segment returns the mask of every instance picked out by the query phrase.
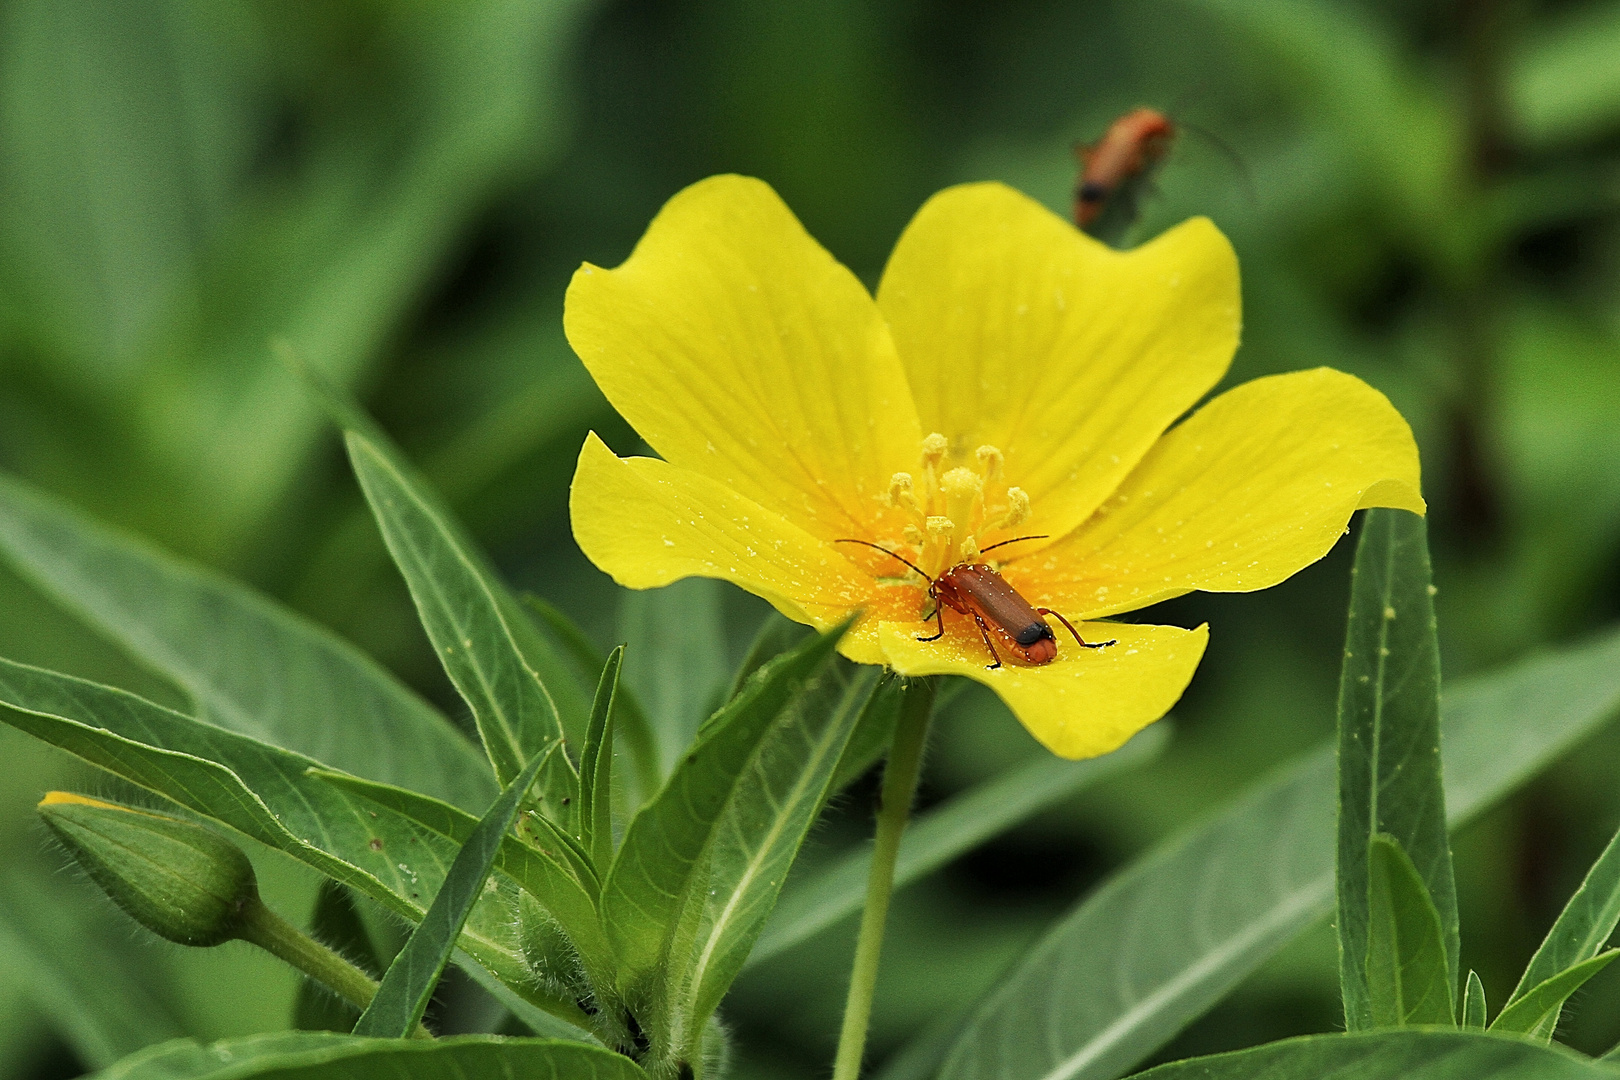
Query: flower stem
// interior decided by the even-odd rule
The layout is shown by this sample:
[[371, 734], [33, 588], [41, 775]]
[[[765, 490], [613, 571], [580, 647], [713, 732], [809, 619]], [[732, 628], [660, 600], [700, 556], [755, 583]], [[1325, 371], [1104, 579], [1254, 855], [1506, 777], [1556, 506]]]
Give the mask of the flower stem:
[[915, 793], [935, 695], [936, 679], [924, 678], [907, 681], [884, 774], [877, 820], [874, 851], [834, 1071], [833, 1080], [855, 1080], [860, 1074], [899, 846]]
[[[359, 1009], [364, 1010], [375, 995], [379, 984], [364, 972], [334, 951], [315, 940], [279, 916], [255, 895], [243, 906], [238, 936], [243, 940], [264, 949], [328, 988]], [[415, 1038], [432, 1038], [419, 1023], [411, 1034]]]

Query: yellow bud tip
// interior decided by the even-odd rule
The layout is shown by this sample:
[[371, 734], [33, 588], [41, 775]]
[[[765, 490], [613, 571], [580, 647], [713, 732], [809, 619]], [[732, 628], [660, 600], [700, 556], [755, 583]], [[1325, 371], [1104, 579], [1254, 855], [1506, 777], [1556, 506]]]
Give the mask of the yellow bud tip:
[[38, 805], [40, 807], [55, 805], [80, 805], [112, 810], [127, 810], [128, 808], [105, 802], [74, 793], [62, 791], [51, 791], [46, 793]]

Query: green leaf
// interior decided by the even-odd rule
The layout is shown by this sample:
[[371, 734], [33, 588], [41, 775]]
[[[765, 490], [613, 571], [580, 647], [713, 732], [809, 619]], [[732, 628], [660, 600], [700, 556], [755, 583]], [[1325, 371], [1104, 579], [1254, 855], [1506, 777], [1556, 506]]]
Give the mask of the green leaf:
[[242, 1080], [269, 1076], [281, 1080], [354, 1080], [365, 1077], [409, 1077], [413, 1080], [465, 1080], [469, 1077], [522, 1077], [526, 1080], [646, 1080], [646, 1075], [629, 1059], [606, 1050], [575, 1042], [503, 1038], [479, 1035], [431, 1040], [384, 1040], [329, 1033], [258, 1034], [206, 1045], [190, 1040], [174, 1041], [129, 1058], [93, 1076], [98, 1080]]
[[109, 926], [110, 905], [68, 885], [60, 875], [34, 871], [14, 858], [7, 863], [7, 883], [0, 891], [0, 970], [8, 970], [30, 1002], [87, 1065], [100, 1068], [142, 1048], [179, 1036], [185, 1029], [140, 976], [150, 976], [150, 965], [130, 953], [129, 921]]
[[[443, 534], [478, 577], [480, 586], [494, 598], [507, 630], [524, 662], [537, 676], [551, 702], [565, 737], [576, 744], [583, 738], [589, 711], [588, 686], [575, 679], [563, 659], [555, 654], [548, 640], [523, 612], [520, 604], [502, 583], [496, 571], [438, 495], [376, 422], [342, 389], [318, 371], [302, 363], [290, 349], [282, 349], [282, 360], [303, 382], [305, 389], [336, 426], [368, 443], [373, 454], [380, 457]], [[593, 681], [601, 666], [599, 662], [591, 668], [590, 677]], [[548, 778], [543, 770], [541, 780], [544, 788]]]
[[[628, 804], [637, 808], [653, 795], [659, 787], [661, 777], [655, 740], [647, 717], [635, 695], [621, 678], [615, 697], [615, 723], [617, 740], [629, 753], [638, 790]], [[526, 593], [521, 598], [521, 604], [533, 614], [561, 648], [576, 680], [588, 685], [598, 679], [607, 659], [577, 625], [565, 613], [541, 597]]]
[[1482, 982], [1475, 971], [1470, 970], [1467, 978], [1460, 1026], [1467, 1029], [1482, 1030], [1486, 1028], [1488, 1015], [1486, 998]]
[[351, 462], [392, 553], [409, 586], [422, 622], [447, 673], [471, 708], [488, 755], [502, 784], [509, 784], [525, 766], [562, 738], [560, 719], [548, 692], [518, 650], [498, 593], [475, 558], [471, 557], [439, 514], [420, 497], [408, 479], [368, 440], [352, 430], [347, 437]]
[[477, 899], [481, 896], [496, 858], [517, 815], [519, 806], [540, 770], [549, 749], [537, 755], [492, 804], [458, 852], [428, 910], [386, 972], [375, 995], [355, 1026], [354, 1034], [382, 1038], [404, 1038], [417, 1026]]
[[[613, 986], [610, 948], [601, 929], [594, 900], [595, 885], [579, 880], [566, 852], [508, 837], [502, 840], [495, 864], [498, 870], [534, 896], [564, 928], [599, 993], [610, 993]], [[469, 842], [479, 820], [453, 806], [404, 789], [316, 768], [309, 775], [387, 809], [402, 818], [458, 846]]]
[[[782, 886], [803, 841], [826, 802], [840, 756], [880, 674], [875, 667], [860, 667], [846, 685], [831, 671], [805, 688], [758, 744], [746, 769], [738, 776], [727, 804], [715, 823], [698, 872], [689, 880], [665, 977], [674, 1001], [675, 1027], [692, 1035], [691, 1051], [696, 1051], [703, 1027], [744, 965], [775, 905]], [[695, 912], [696, 930], [687, 930]]]
[[1403, 1007], [1370, 997], [1368, 961], [1369, 845], [1376, 834], [1391, 835], [1415, 866], [1441, 923], [1447, 1002], [1457, 981], [1459, 945], [1455, 890], [1447, 832], [1440, 749], [1440, 672], [1424, 519], [1405, 511], [1372, 508], [1364, 516], [1356, 556], [1338, 706], [1339, 813], [1337, 866], [1340, 975], [1346, 1022], [1351, 1031], [1375, 1025], [1375, 1013], [1386, 1023], [1402, 1023]]
[[476, 748], [439, 713], [372, 660], [326, 630], [242, 586], [160, 553], [137, 539], [94, 524], [14, 480], [0, 476], [0, 553], [23, 575], [189, 694], [200, 719], [364, 776], [425, 791], [465, 807], [484, 807], [497, 789]]
[[[1324, 746], [1290, 768], [1256, 785], [1212, 819], [1158, 846], [1111, 877], [1045, 934], [965, 1024], [941, 1076], [947, 1080], [1112, 1080], [1149, 1055], [1294, 937], [1330, 911], [1334, 894], [1335, 774], [1333, 746]], [[1529, 660], [1456, 686], [1445, 698], [1443, 738], [1449, 819], [1454, 827], [1535, 774], [1612, 715], [1620, 701], [1620, 634], [1612, 630], [1582, 645]]]
[[[666, 1042], [655, 1053], [680, 1053], [701, 1034], [702, 1006], [734, 974], [771, 906], [860, 709], [847, 695], [835, 710], [825, 696], [840, 629], [814, 638], [762, 669], [740, 695], [718, 712], [676, 768], [661, 792], [631, 820], [602, 890], [603, 918], [621, 965], [620, 985], [645, 1029], [662, 1017], [696, 1020], [686, 1029], [648, 1032]], [[673, 947], [679, 935], [686, 950]]]
[[1137, 1080], [1312, 1080], [1329, 1077], [1333, 1080], [1542, 1080], [1613, 1080], [1620, 1072], [1568, 1050], [1483, 1033], [1428, 1030], [1317, 1035], [1280, 1041], [1242, 1051], [1174, 1062], [1137, 1074]]
[[581, 756], [579, 822], [579, 840], [600, 873], [611, 864], [614, 848], [612, 805], [612, 770], [615, 704], [624, 649], [623, 644], [614, 649], [604, 666], [593, 704], [590, 722]]
[[[375, 977], [384, 970], [384, 964], [355, 904], [352, 894], [346, 886], [329, 878], [322, 880], [318, 890], [310, 927], [310, 935]], [[299, 985], [293, 1009], [293, 1026], [299, 1030], [350, 1032], [361, 1014], [359, 1010], [313, 980], [305, 979]]]
[[[1152, 759], [1164, 747], [1169, 731], [1163, 722], [1144, 730], [1113, 754], [1081, 762], [1066, 761], [1044, 753], [1023, 765], [960, 794], [915, 818], [904, 833], [895, 871], [896, 888], [916, 880], [1023, 821], [1059, 803], [1092, 784]], [[806, 880], [789, 888], [777, 906], [776, 914], [749, 958], [750, 965], [774, 956], [861, 909], [872, 855], [864, 844]]]
[[1583, 984], [1602, 970], [1620, 954], [1620, 949], [1611, 949], [1576, 964], [1546, 979], [1515, 998], [1504, 1008], [1489, 1028], [1494, 1031], [1520, 1033], [1537, 1036], [1544, 1042], [1549, 1042], [1556, 1028], [1559, 1014], [1566, 1000]]
[[[1579, 888], [1571, 898], [1531, 960], [1504, 1008], [1504, 1015], [1526, 996], [1568, 970], [1596, 956], [1609, 939], [1620, 920], [1620, 833], [1616, 834], [1590, 869]], [[1558, 1012], [1556, 1008], [1534, 1033], [1548, 1039], [1557, 1025]]]
[[[413, 922], [419, 920], [458, 847], [441, 835], [309, 774], [321, 765], [308, 758], [193, 719], [120, 690], [0, 659], [0, 714], [0, 719], [132, 782], [280, 850], [365, 893]], [[497, 893], [474, 912], [460, 943], [474, 958], [553, 1013], [584, 1026], [585, 1019], [571, 1003], [535, 997], [525, 986], [526, 974], [514, 937], [515, 910]]]
[[811, 631], [809, 627], [791, 620], [773, 609], [767, 614], [736, 671], [725, 694], [725, 701], [735, 697], [754, 673], [772, 659], [800, 644]]
[[720, 704], [726, 683], [728, 664], [720, 606], [723, 584], [710, 578], [688, 578], [657, 590], [627, 590], [622, 597], [619, 616], [619, 636], [628, 646], [624, 680], [645, 710], [658, 749], [660, 776], [667, 776], [691, 744], [700, 726]]
[[1364, 970], [1371, 1011], [1371, 1026], [1455, 1025], [1455, 1012], [1440, 917], [1415, 866], [1395, 838], [1380, 834], [1373, 837], [1368, 848], [1367, 948]]

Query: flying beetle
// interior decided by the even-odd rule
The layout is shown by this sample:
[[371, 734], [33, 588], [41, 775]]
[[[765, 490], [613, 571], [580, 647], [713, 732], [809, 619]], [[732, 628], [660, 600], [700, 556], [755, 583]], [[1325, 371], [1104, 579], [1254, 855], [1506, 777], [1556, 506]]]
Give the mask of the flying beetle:
[[[928, 595], [935, 605], [936, 634], [916, 639], [925, 642], [937, 641], [944, 635], [943, 611], [946, 607], [972, 617], [994, 662], [987, 667], [992, 670], [1004, 666], [992, 640], [991, 624], [1006, 645], [1011, 646], [1029, 665], [1040, 666], [1053, 662], [1057, 655], [1057, 642], [1052, 628], [1041, 616], [1053, 615], [1066, 627], [1081, 648], [1097, 649], [1116, 644], [1116, 640], [1088, 644], [1063, 615], [1049, 608], [1034, 608], [992, 567], [983, 563], [960, 563], [934, 578], [906, 558], [877, 544], [857, 539], [842, 539], [834, 542], [864, 545], [884, 553], [911, 568], [929, 582]], [[1008, 544], [1047, 537], [1036, 535], [1013, 538], [988, 546], [980, 554]]]
[[[1137, 203], [1175, 139], [1177, 127], [1163, 112], [1141, 106], [1115, 119], [1097, 142], [1076, 148], [1082, 170], [1074, 192], [1074, 218], [1076, 226], [1092, 235], [1104, 234], [1101, 238], [1112, 239], [1114, 233], [1122, 233], [1137, 217]], [[1102, 220], [1107, 215], [1121, 220], [1114, 222]]]

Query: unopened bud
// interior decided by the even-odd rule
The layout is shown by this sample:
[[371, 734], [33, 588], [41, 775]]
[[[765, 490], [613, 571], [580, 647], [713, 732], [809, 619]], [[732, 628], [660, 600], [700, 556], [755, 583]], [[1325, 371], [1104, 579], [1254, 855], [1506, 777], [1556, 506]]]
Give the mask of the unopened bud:
[[120, 908], [141, 924], [169, 941], [191, 946], [214, 946], [239, 936], [245, 907], [257, 898], [255, 875], [247, 856], [237, 846], [212, 831], [191, 822], [65, 792], [49, 792], [37, 807], [43, 819], [83, 868]]

